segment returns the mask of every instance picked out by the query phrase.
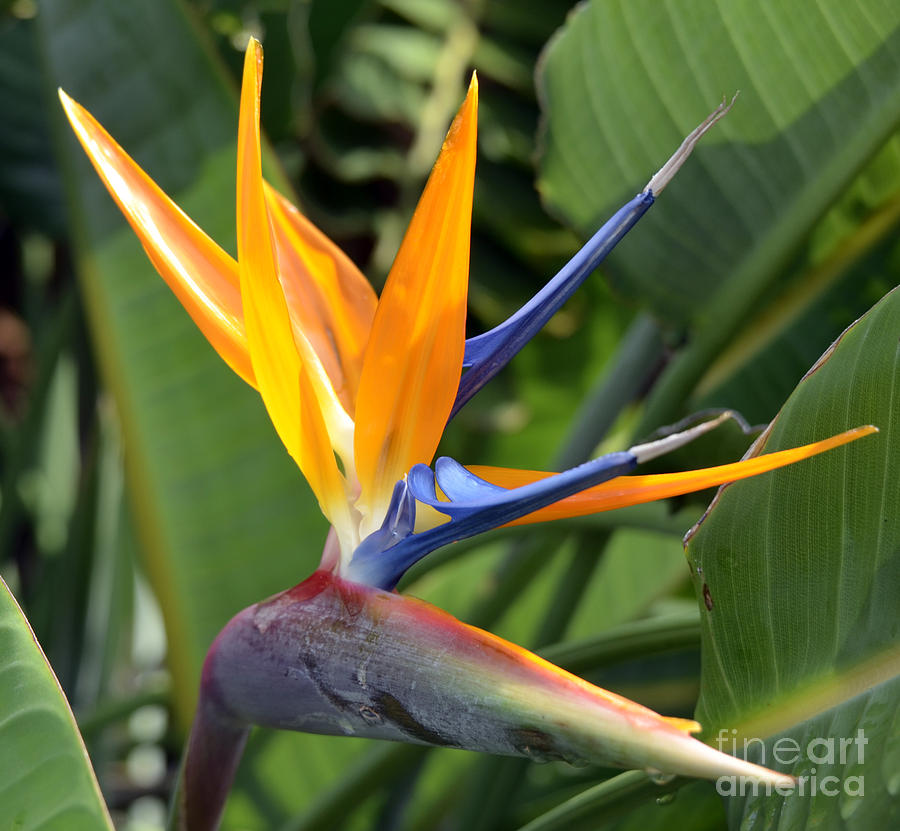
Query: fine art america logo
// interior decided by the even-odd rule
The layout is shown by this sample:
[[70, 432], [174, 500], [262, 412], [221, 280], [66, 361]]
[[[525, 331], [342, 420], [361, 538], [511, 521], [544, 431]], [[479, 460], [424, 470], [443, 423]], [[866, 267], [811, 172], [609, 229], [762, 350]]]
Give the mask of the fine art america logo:
[[805, 796], [821, 795], [833, 797], [843, 795], [864, 797], [864, 775], [851, 775], [842, 779], [834, 774], [819, 775], [816, 766], [861, 765], [865, 762], [865, 746], [868, 742], [863, 729], [858, 729], [856, 737], [815, 737], [803, 745], [793, 738], [785, 737], [777, 739], [770, 748], [759, 738], [737, 738], [738, 730], [722, 728], [714, 741], [720, 751], [747, 758], [750, 750], [758, 749], [759, 755], [754, 761], [759, 764], [784, 770], [805, 761], [804, 769], [793, 786], [764, 784], [745, 776], [721, 776], [716, 781], [716, 789], [721, 796], [755, 796], [760, 793], [770, 796], [774, 793], [784, 796], [794, 795]]

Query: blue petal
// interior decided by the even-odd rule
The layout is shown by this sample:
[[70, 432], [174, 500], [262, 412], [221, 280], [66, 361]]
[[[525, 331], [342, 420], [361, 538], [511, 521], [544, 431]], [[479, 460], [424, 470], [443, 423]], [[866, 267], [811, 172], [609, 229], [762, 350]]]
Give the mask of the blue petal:
[[555, 277], [551, 280], [527, 303], [507, 320], [488, 332], [466, 341], [463, 373], [451, 415], [451, 419], [471, 397], [504, 367], [519, 350], [545, 325], [624, 236], [638, 221], [654, 202], [653, 191], [646, 190], [635, 197], [612, 216]]
[[[453, 502], [459, 504], [475, 501], [482, 501], [491, 497], [508, 494], [509, 491], [501, 486], [487, 482], [469, 471], [456, 461], [448, 457], [440, 457], [435, 464], [435, 476], [440, 487], [446, 497]], [[413, 487], [414, 495], [417, 489]]]
[[367, 560], [369, 556], [377, 557], [380, 553], [395, 546], [413, 532], [415, 521], [415, 502], [406, 481], [401, 480], [395, 484], [390, 504], [381, 527], [363, 540], [354, 552], [353, 558], [360, 557]]
[[[503, 488], [479, 478], [451, 459], [445, 457], [438, 460], [433, 471], [425, 465], [415, 465], [410, 471], [405, 482], [398, 483], [384, 525], [362, 542], [355, 552], [348, 568], [348, 579], [389, 590], [393, 589], [405, 571], [427, 554], [447, 544], [476, 535], [512, 521], [587, 488], [632, 471], [638, 462], [636, 456], [629, 452], [617, 452], [593, 460], [572, 469], [514, 489]], [[413, 498], [449, 516], [450, 522], [417, 534], [408, 532], [403, 536], [397, 532], [414, 527], [415, 505]], [[449, 501], [441, 500], [435, 492], [438, 486]]]

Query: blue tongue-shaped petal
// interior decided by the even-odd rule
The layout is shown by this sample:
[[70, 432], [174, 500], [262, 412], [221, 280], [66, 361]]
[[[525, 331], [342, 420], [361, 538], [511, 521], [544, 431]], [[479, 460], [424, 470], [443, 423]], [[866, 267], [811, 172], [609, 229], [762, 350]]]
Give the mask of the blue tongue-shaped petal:
[[[447, 544], [476, 535], [514, 520], [589, 487], [630, 472], [637, 465], [637, 457], [632, 452], [617, 452], [598, 458], [572, 469], [514, 489], [505, 489], [481, 479], [447, 457], [438, 459], [435, 472], [425, 465], [414, 465], [405, 482], [398, 483], [383, 527], [365, 539], [355, 551], [347, 572], [348, 579], [389, 590], [393, 588], [406, 570], [425, 555]], [[412, 533], [398, 540], [394, 531], [401, 525], [410, 525], [414, 520], [413, 498], [450, 517], [450, 522], [420, 533]], [[446, 499], [438, 498], [436, 486], [440, 488]], [[403, 514], [398, 524], [398, 514]]]
[[[576, 468], [509, 491], [482, 480], [449, 458], [438, 459], [434, 472], [425, 465], [415, 465], [408, 473], [406, 481], [397, 484], [383, 525], [359, 544], [347, 568], [348, 579], [391, 590], [405, 571], [425, 555], [442, 546], [503, 525], [582, 490], [631, 471], [639, 463], [691, 439], [696, 431], [687, 431], [678, 438], [673, 437], [595, 459]], [[635, 198], [619, 209], [582, 249], [533, 299], [500, 326], [465, 343], [464, 370], [450, 418], [534, 336], [649, 208], [693, 150], [700, 137], [732, 107], [724, 101], [683, 142], [681, 146]], [[413, 533], [416, 499], [450, 517], [450, 522], [417, 534]], [[436, 491], [439, 487], [446, 499], [439, 498]]]
[[440, 457], [435, 464], [435, 476], [440, 489], [448, 499], [455, 503], [475, 502], [482, 504], [492, 497], [502, 497], [509, 493], [507, 489], [488, 482], [472, 473], [452, 458], [446, 457]]
[[[674, 450], [718, 426], [733, 415], [726, 411], [716, 418], [624, 451], [608, 454], [571, 469], [516, 488], [507, 489], [480, 478], [449, 457], [438, 458], [434, 470], [423, 464], [413, 466], [404, 480], [397, 483], [382, 527], [364, 540], [355, 550], [346, 575], [348, 579], [389, 590], [393, 588], [406, 570], [424, 556], [442, 546], [498, 527], [590, 487], [631, 472], [638, 464]], [[414, 533], [417, 500], [450, 517], [449, 522], [419, 533]]]

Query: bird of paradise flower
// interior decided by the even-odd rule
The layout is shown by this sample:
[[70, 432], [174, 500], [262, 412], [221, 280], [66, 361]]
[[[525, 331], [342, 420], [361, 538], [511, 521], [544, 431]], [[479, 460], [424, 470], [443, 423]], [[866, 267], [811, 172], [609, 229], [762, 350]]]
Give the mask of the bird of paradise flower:
[[792, 778], [718, 752], [692, 737], [698, 723], [665, 716], [579, 679], [507, 641], [466, 625], [429, 604], [392, 591], [405, 571], [432, 550], [497, 526], [575, 516], [677, 495], [770, 471], [872, 433], [875, 427], [863, 427], [805, 446], [708, 469], [661, 475], [627, 476], [638, 464], [683, 444], [716, 425], [717, 420], [556, 473], [464, 466], [444, 457], [429, 468], [447, 421], [537, 332], [652, 204], [708, 128], [730, 108], [723, 103], [692, 133], [641, 193], [620, 209], [566, 267], [514, 316], [488, 333], [466, 340], [465, 325], [478, 92], [476, 78], [452, 124], [379, 299], [347, 257], [262, 178], [259, 123], [262, 50], [252, 39], [246, 53], [240, 107], [237, 174], [237, 262], [208, 238], [137, 166], [85, 109], [60, 91], [63, 106], [82, 145], [158, 270], [219, 354], [238, 375], [258, 390], [279, 436], [306, 478], [331, 526], [318, 571], [298, 586], [240, 612], [220, 633], [207, 656], [179, 797], [179, 823], [189, 829], [216, 828], [250, 724], [330, 734], [365, 736], [548, 759], [584, 761], [696, 776], [742, 775], [777, 785], [791, 785]]

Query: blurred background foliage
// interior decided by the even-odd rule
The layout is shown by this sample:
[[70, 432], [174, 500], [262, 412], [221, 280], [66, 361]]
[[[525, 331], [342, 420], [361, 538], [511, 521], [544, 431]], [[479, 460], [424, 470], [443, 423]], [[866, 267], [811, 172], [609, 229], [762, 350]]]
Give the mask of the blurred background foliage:
[[[469, 322], [472, 335], [498, 323], [539, 287], [618, 204], [635, 192], [722, 95], [741, 89], [739, 103], [630, 238], [504, 373], [469, 405], [449, 428], [442, 451], [467, 462], [550, 469], [569, 465], [704, 408], [734, 407], [753, 425], [770, 421], [810, 365], [843, 330], [898, 282], [900, 203], [900, 18], [890, 2], [830, 3], [815, 15], [742, 1], [715, 7], [594, 0], [576, 11], [562, 0], [5, 0], [0, 28], [0, 572], [20, 602], [72, 706], [114, 818], [124, 828], [159, 828], [189, 720], [204, 652], [217, 631], [239, 608], [303, 579], [316, 566], [325, 529], [310, 494], [275, 438], [255, 395], [230, 376], [159, 281], [67, 131], [54, 92], [58, 84], [83, 103], [208, 232], [234, 254], [233, 179], [237, 89], [244, 45], [255, 34], [266, 48], [262, 112], [269, 174], [380, 288], [471, 70], [478, 69], [481, 93]], [[707, 494], [520, 532], [501, 533], [439, 553], [408, 576], [404, 588], [492, 631], [547, 653], [596, 682], [676, 716], [692, 714], [700, 687], [700, 622], [680, 539], [710, 500]], [[226, 816], [225, 828], [516, 828], [609, 776], [610, 772], [258, 730], [251, 740]], [[642, 781], [597, 802], [602, 813], [561, 827], [722, 827], [726, 815], [711, 784], [683, 786], [675, 803]], [[736, 423], [664, 468], [731, 461], [748, 449], [752, 433]]]

